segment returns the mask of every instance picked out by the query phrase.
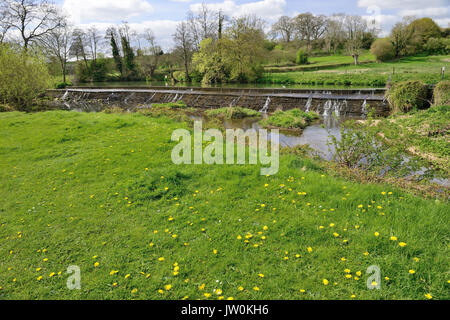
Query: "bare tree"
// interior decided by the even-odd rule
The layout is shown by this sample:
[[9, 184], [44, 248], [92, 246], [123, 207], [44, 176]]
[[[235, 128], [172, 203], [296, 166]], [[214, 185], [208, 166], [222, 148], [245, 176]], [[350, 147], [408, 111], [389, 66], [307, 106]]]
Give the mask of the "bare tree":
[[51, 56], [53, 56], [59, 61], [63, 77], [63, 82], [66, 83], [67, 65], [68, 60], [70, 55], [73, 38], [72, 35], [72, 28], [66, 22], [62, 26], [47, 33], [40, 38], [40, 43], [42, 43], [47, 53]]
[[345, 28], [347, 40], [346, 45], [347, 52], [353, 57], [355, 65], [359, 65], [359, 58], [363, 45], [364, 34], [368, 31], [367, 21], [360, 16], [347, 16], [345, 22]]
[[329, 52], [333, 51], [335, 53], [341, 45], [342, 47], [345, 42], [346, 34], [344, 28], [344, 23], [346, 18], [345, 14], [335, 14], [327, 19], [327, 26], [326, 31], [324, 35], [324, 42], [326, 50]]
[[2, 7], [5, 13], [6, 20], [10, 28], [17, 31], [20, 35], [24, 49], [27, 50], [30, 44], [60, 27], [65, 20], [55, 5], [44, 0], [2, 0], [3, 4]]
[[206, 3], [202, 3], [199, 10], [196, 12], [188, 11], [188, 27], [191, 34], [192, 40], [197, 49], [202, 40], [209, 38], [217, 39], [220, 26], [218, 24], [221, 18], [219, 16], [219, 21], [216, 21], [217, 13], [211, 10]]
[[327, 24], [327, 20], [324, 15], [316, 16], [310, 13], [301, 14], [294, 18], [296, 29], [297, 37], [302, 40], [306, 40], [308, 50], [311, 50], [311, 41], [317, 40], [323, 36], [326, 31]]
[[189, 27], [187, 22], [180, 22], [177, 27], [174, 35], [173, 36], [174, 41], [176, 45], [180, 50], [179, 50], [182, 54], [182, 59], [184, 67], [185, 77], [187, 81], [190, 81], [189, 68], [191, 58], [193, 50], [194, 45], [194, 41], [190, 32]]
[[292, 39], [294, 35], [295, 31], [295, 25], [293, 19], [287, 16], [283, 16], [274, 24], [273, 24], [271, 32], [275, 38], [281, 37], [285, 42], [289, 43]]
[[103, 44], [103, 37], [95, 26], [91, 26], [93, 27], [88, 28], [86, 32], [86, 42], [87, 46], [90, 51], [90, 55], [93, 62], [96, 63], [97, 58], [99, 49], [100, 49]]
[[77, 58], [75, 59], [78, 61], [82, 58], [87, 69], [88, 67], [88, 58], [86, 53], [87, 39], [86, 33], [81, 29], [74, 29], [72, 33], [72, 38], [70, 50], [70, 55]]
[[157, 44], [154, 33], [151, 29], [147, 28], [144, 32], [142, 36], [147, 42], [149, 47], [145, 51], [147, 55], [141, 59], [141, 64], [143, 67], [145, 73], [148, 69], [148, 77], [153, 78], [155, 72], [159, 65], [160, 59], [163, 54], [162, 48]]
[[7, 14], [5, 10], [0, 7], [0, 44], [1, 44], [5, 41], [6, 37], [6, 35], [11, 26], [10, 25], [7, 20]]

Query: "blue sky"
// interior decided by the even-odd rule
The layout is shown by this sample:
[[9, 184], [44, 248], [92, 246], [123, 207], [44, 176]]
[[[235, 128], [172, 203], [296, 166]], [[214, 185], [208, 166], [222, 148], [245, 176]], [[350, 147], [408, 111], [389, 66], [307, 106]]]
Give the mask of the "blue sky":
[[129, 22], [133, 28], [140, 32], [149, 27], [153, 30], [159, 42], [166, 48], [171, 46], [171, 37], [178, 22], [185, 19], [187, 10], [195, 10], [203, 1], [214, 9], [222, 9], [227, 15], [234, 16], [252, 13], [262, 17], [270, 24], [283, 15], [293, 16], [303, 12], [310, 12], [314, 14], [331, 14], [336, 13], [357, 14], [376, 19], [378, 25], [386, 34], [392, 26], [404, 16], [429, 16], [436, 20], [442, 27], [447, 27], [450, 22], [450, 0], [204, 0], [69, 0], [56, 0], [72, 18], [74, 24], [82, 26], [96, 25], [100, 29], [105, 29], [112, 24], [117, 24], [124, 20]]

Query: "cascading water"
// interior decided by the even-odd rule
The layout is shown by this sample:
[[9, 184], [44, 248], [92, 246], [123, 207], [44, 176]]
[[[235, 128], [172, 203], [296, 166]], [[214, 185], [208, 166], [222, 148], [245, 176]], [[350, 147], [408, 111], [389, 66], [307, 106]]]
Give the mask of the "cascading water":
[[267, 113], [268, 109], [269, 111], [269, 108], [271, 101], [270, 97], [268, 97], [266, 101], [264, 106], [263, 107], [259, 112], [264, 113], [264, 114]]
[[331, 116], [331, 112], [333, 105], [332, 101], [331, 100], [327, 100], [325, 104], [324, 105], [324, 111], [323, 116], [328, 117], [326, 116]]
[[231, 107], [235, 107], [240, 99], [241, 99], [242, 96], [240, 96], [238, 97], [233, 99], [229, 106]]
[[362, 112], [361, 110], [362, 115], [367, 116], [368, 112], [367, 105], [367, 100], [364, 100], [363, 104], [362, 105]]
[[304, 112], [309, 113], [311, 111], [312, 103], [312, 97], [309, 97], [309, 98], [305, 106], [305, 110], [307, 110]]
[[333, 110], [336, 117], [339, 117], [341, 112], [341, 105], [339, 101], [337, 99], [335, 102], [334, 100], [333, 106]]

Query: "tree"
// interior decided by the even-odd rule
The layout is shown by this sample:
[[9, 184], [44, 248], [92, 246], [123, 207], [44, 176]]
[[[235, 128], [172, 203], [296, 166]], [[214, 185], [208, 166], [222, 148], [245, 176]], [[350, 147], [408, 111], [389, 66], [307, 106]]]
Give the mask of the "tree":
[[100, 33], [98, 29], [95, 26], [89, 27], [86, 32], [86, 41], [87, 47], [90, 51], [90, 55], [93, 62], [95, 64], [97, 60], [98, 52], [98, 51], [102, 45], [102, 42], [103, 38]]
[[392, 60], [395, 56], [395, 50], [394, 46], [390, 40], [388, 39], [378, 39], [372, 44], [370, 52], [375, 55], [378, 61], [387, 61]]
[[20, 36], [24, 49], [27, 50], [30, 44], [60, 27], [64, 19], [56, 6], [44, 0], [1, 0], [4, 1], [2, 8], [5, 13], [5, 17], [8, 25], [12, 30], [16, 30]]
[[164, 54], [161, 47], [156, 43], [155, 36], [151, 29], [145, 29], [143, 36], [148, 43], [149, 46], [147, 52], [148, 56], [141, 59], [143, 64], [148, 70], [148, 77], [153, 78], [155, 72], [159, 65], [160, 57]]
[[6, 35], [8, 31], [11, 27], [7, 20], [7, 15], [5, 10], [0, 7], [0, 46], [6, 39]]
[[344, 23], [346, 18], [345, 14], [335, 14], [328, 18], [326, 22], [327, 24], [326, 31], [324, 35], [324, 41], [326, 49], [329, 52], [333, 51], [335, 53], [340, 48], [344, 46], [346, 35], [344, 28]]
[[399, 57], [407, 55], [407, 48], [410, 41], [412, 35], [410, 29], [409, 31], [408, 24], [409, 26], [408, 20], [404, 19], [402, 20], [404, 21], [396, 23], [392, 30], [390, 35], [390, 39], [393, 45], [395, 57]]
[[88, 65], [88, 59], [85, 48], [86, 46], [86, 33], [81, 29], [77, 28], [73, 30], [72, 35], [72, 42], [70, 50], [70, 55], [74, 57], [76, 57], [77, 62], [82, 58], [87, 69]]
[[276, 23], [272, 25], [272, 29], [271, 31], [272, 35], [276, 38], [281, 37], [283, 41], [288, 43], [292, 40], [295, 33], [295, 25], [294, 20], [287, 16], [282, 16]]
[[63, 77], [63, 83], [66, 83], [67, 66], [67, 62], [70, 54], [72, 39], [71, 28], [66, 22], [60, 27], [53, 30], [41, 37], [41, 43], [43, 44], [46, 51], [49, 55], [56, 57], [60, 65], [61, 70]]
[[264, 57], [264, 43], [265, 37], [264, 30], [265, 22], [261, 19], [253, 15], [249, 15], [233, 19], [230, 26], [227, 30], [223, 44], [218, 48], [222, 48], [221, 55], [225, 62], [224, 63], [231, 66], [230, 81], [254, 81], [259, 77], [261, 70], [261, 63]]
[[430, 18], [424, 18], [418, 19], [413, 21], [408, 27], [408, 29], [412, 36], [411, 41], [416, 47], [417, 51], [422, 51], [425, 44], [430, 38], [441, 38], [442, 34], [440, 29], [438, 25]]
[[189, 70], [190, 62], [194, 46], [194, 40], [191, 35], [189, 31], [189, 27], [187, 22], [180, 22], [177, 26], [175, 34], [173, 35], [173, 39], [177, 48], [180, 49], [179, 52], [181, 52], [182, 57], [181, 59], [183, 63], [186, 81], [190, 81], [190, 77]]
[[[215, 12], [209, 8], [207, 4], [203, 2], [198, 8], [195, 12], [191, 11], [188, 12], [188, 20], [187, 24], [192, 40], [191, 40], [195, 48], [198, 49], [201, 41], [208, 38], [217, 39], [218, 37], [219, 28], [223, 28], [223, 16], [221, 11], [219, 15]], [[219, 17], [217, 22], [217, 17]]]
[[121, 76], [122, 78], [123, 76], [123, 65], [122, 58], [120, 53], [120, 49], [118, 45], [119, 36], [116, 29], [114, 27], [110, 27], [107, 31], [106, 36], [109, 40], [111, 48], [113, 59], [118, 70]]
[[347, 16], [345, 22], [344, 26], [346, 31], [346, 39], [347, 37], [346, 48], [347, 52], [353, 57], [355, 65], [359, 65], [359, 57], [361, 53], [363, 46], [364, 33], [368, 30], [367, 24], [366, 20], [359, 16]]
[[307, 46], [308, 50], [311, 50], [311, 41], [317, 40], [323, 36], [326, 31], [327, 24], [327, 20], [324, 15], [316, 16], [310, 13], [301, 14], [294, 18], [295, 27], [296, 33], [298, 38], [306, 41]]

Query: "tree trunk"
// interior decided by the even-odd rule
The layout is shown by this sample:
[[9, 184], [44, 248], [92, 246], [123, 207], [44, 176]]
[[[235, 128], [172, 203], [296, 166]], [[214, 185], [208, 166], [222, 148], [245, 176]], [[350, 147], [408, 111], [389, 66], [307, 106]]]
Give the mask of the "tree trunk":
[[359, 55], [358, 54], [354, 54], [353, 56], [354, 60], [354, 64], [357, 65], [359, 64]]

